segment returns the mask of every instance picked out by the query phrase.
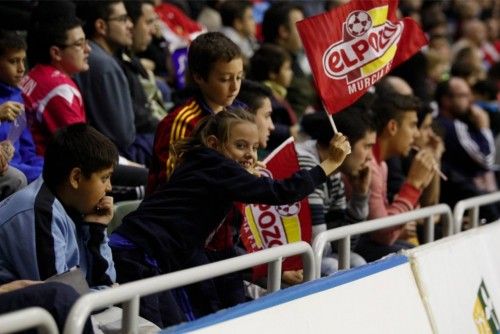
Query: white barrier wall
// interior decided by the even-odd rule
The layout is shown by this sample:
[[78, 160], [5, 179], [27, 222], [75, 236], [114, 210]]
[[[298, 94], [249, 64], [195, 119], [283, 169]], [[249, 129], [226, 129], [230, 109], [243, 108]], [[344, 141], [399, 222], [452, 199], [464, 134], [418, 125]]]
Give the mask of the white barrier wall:
[[326, 278], [310, 282], [280, 291], [252, 302], [241, 305], [192, 322], [168, 329], [162, 333], [194, 332], [201, 333], [321, 333], [327, 332], [338, 333], [414, 333], [422, 334], [431, 333], [431, 329], [424, 306], [419, 295], [408, 260], [405, 256], [394, 256], [387, 259]]
[[496, 333], [500, 332], [499, 318], [500, 314], [500, 246], [500, 223], [495, 223], [469, 231], [405, 252], [409, 257], [424, 301], [428, 310], [431, 323], [435, 332], [441, 334], [451, 333], [455, 334], [464, 333]]

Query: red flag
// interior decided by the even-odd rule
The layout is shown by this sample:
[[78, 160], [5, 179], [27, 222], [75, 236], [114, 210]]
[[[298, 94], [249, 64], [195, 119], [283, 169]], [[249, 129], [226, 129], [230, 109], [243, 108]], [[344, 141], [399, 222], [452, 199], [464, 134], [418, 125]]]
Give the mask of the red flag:
[[[299, 241], [303, 241], [310, 242], [312, 230], [311, 225], [311, 217], [307, 197], [299, 202], [288, 205], [273, 206], [258, 204], [251, 204], [243, 206], [243, 211], [244, 221], [240, 232], [240, 236], [248, 253], [272, 247]], [[264, 161], [266, 168], [263, 172], [264, 176], [271, 177], [275, 179], [283, 179], [289, 177], [299, 170], [299, 166], [294, 144], [293, 138], [289, 138], [269, 155]], [[297, 270], [302, 268], [302, 263], [300, 257], [286, 258], [282, 265], [282, 270]], [[266, 274], [267, 270], [267, 265], [254, 267], [254, 279], [260, 278]]]
[[406, 60], [427, 43], [426, 37], [416, 22], [408, 17], [401, 20], [396, 19], [397, 0], [354, 0], [344, 5], [336, 8], [329, 12], [308, 18], [297, 23], [297, 27], [316, 82], [317, 89], [328, 112], [332, 114], [349, 106], [365, 93], [369, 87], [373, 85], [393, 68]]

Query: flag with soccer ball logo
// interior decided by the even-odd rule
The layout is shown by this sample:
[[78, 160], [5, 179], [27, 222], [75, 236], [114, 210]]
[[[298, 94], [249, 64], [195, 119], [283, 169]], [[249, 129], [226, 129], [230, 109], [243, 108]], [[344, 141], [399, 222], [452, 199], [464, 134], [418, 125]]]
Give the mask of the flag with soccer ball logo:
[[406, 60], [422, 48], [427, 42], [425, 35], [416, 22], [412, 18], [397, 19], [396, 12], [398, 5], [398, 0], [354, 0], [331, 11], [297, 22], [297, 26], [315, 81], [317, 88], [328, 113], [332, 114], [345, 108], [353, 103], [392, 69]]
[[[272, 247], [299, 241], [310, 242], [312, 230], [311, 223], [311, 217], [307, 198], [298, 202], [287, 205], [274, 206], [258, 204], [249, 204], [243, 206], [244, 221], [240, 231], [240, 236], [248, 253]], [[274, 179], [286, 179], [299, 170], [299, 166], [293, 138], [289, 138], [269, 155], [264, 161], [266, 168], [262, 172], [262, 177], [270, 177]], [[282, 264], [282, 271], [303, 269], [300, 257], [296, 256], [285, 259]], [[265, 276], [267, 272], [267, 265], [254, 267], [253, 276], [254, 280]]]

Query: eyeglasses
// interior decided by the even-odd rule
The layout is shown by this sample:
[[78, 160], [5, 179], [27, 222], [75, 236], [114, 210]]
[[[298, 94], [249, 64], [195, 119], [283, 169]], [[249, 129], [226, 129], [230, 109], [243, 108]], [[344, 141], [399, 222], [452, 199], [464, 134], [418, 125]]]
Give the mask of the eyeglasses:
[[126, 14], [121, 15], [116, 17], [111, 17], [106, 20], [109, 21], [117, 21], [121, 23], [125, 23], [129, 21], [132, 21], [130, 17]]
[[84, 50], [87, 45], [88, 47], [89, 41], [90, 40], [83, 38], [80, 39], [70, 44], [61, 44], [57, 46], [64, 48], [74, 47]]

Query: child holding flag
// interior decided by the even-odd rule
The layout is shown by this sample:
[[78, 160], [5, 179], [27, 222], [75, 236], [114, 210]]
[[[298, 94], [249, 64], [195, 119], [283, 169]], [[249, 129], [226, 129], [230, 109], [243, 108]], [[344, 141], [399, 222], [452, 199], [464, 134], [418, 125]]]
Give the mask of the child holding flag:
[[[180, 142], [175, 145], [176, 168], [168, 182], [143, 201], [137, 210], [125, 217], [123, 223], [111, 237], [111, 244], [118, 273], [129, 277], [135, 274], [134, 279], [146, 278], [135, 272], [138, 268], [144, 268], [147, 257], [150, 276], [179, 270], [209, 263], [204, 248], [224, 219], [235, 201], [246, 203], [258, 203], [274, 205], [292, 203], [304, 198], [338, 168], [350, 151], [350, 144], [343, 135], [337, 134], [331, 141], [327, 159], [310, 170], [297, 172], [290, 178], [280, 181], [254, 175], [257, 159], [256, 155], [259, 144], [258, 130], [253, 116], [244, 111], [237, 109], [230, 112], [222, 111], [203, 120], [195, 130], [192, 138]], [[196, 314], [201, 315], [219, 310], [219, 300], [212, 280], [208, 280], [190, 288], [189, 295]], [[148, 306], [141, 303], [141, 308]], [[141, 314], [148, 319], [148, 314]]]

